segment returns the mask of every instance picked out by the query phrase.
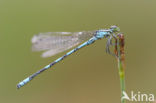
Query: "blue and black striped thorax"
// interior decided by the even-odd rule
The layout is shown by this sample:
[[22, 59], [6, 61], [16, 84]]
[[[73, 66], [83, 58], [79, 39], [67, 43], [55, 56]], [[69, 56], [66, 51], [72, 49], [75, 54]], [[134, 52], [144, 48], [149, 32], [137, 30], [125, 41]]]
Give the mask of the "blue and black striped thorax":
[[110, 32], [112, 31], [104, 29], [102, 30], [98, 30], [96, 31], [94, 36], [98, 39], [100, 39], [108, 36], [112, 33]]

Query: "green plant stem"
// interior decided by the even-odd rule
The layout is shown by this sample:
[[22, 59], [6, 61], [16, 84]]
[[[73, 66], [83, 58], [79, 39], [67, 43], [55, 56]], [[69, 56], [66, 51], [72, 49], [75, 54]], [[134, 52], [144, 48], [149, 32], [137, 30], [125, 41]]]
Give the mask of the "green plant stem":
[[[120, 58], [118, 58], [118, 67], [120, 79], [120, 84], [121, 92], [121, 96], [123, 96], [123, 92], [125, 91], [125, 74], [123, 64]], [[122, 98], [121, 103], [126, 103], [124, 98], [123, 100]]]
[[[117, 52], [117, 56], [118, 68], [120, 80], [121, 95], [122, 98], [123, 96], [123, 92], [125, 92], [125, 70], [124, 66], [125, 68], [124, 64], [125, 60], [124, 62], [125, 58], [124, 53], [124, 36], [121, 34], [117, 40], [116, 42], [117, 44], [116, 48]], [[125, 99], [121, 99], [121, 103], [126, 103]]]

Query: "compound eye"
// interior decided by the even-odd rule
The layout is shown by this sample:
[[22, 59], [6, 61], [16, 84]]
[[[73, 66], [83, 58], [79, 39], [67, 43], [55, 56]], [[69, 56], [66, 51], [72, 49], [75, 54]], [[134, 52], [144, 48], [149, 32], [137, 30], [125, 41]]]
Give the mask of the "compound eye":
[[118, 26], [114, 25], [109, 28], [113, 29], [118, 28], [116, 27]]
[[115, 26], [111, 26], [110, 30], [111, 28], [113, 32], [117, 32], [120, 31], [120, 28], [114, 25]]

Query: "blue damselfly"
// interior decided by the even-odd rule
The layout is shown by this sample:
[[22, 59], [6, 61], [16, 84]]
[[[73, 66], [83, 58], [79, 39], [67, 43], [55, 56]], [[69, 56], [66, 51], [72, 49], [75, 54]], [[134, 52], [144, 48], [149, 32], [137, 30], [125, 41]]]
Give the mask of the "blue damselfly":
[[[46, 66], [42, 69], [33, 74], [27, 78], [25, 79], [17, 85], [17, 88], [19, 88], [23, 86], [30, 81], [39, 74], [44, 71], [48, 69], [54, 65], [55, 64], [62, 60], [66, 57], [75, 52], [81, 48], [91, 44], [95, 41], [103, 38], [107, 38], [106, 52], [110, 53], [109, 48], [110, 43], [111, 45], [111, 41], [112, 37], [115, 37], [117, 32], [119, 31], [119, 27], [115, 26], [112, 26], [108, 29], [102, 29], [94, 31], [90, 31], [74, 32], [55, 32], [41, 33], [37, 35], [36, 35], [32, 38], [32, 42], [33, 46], [32, 47], [33, 51], [35, 51], [48, 50], [42, 54], [42, 57], [47, 57], [52, 56], [58, 53], [62, 52], [71, 48], [81, 43], [83, 44], [80, 45], [68, 52], [64, 55], [53, 62]], [[82, 43], [84, 41], [86, 42]], [[86, 41], [84, 40], [88, 40]]]

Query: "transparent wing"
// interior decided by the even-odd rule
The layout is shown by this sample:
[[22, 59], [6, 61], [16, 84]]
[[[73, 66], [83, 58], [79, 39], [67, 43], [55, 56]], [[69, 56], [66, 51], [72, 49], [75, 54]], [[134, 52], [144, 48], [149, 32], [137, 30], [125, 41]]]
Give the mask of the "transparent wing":
[[42, 54], [42, 57], [49, 57], [61, 52], [62, 52], [71, 48], [77, 45], [83, 41], [90, 38], [94, 35], [94, 32], [93, 32], [87, 31], [89, 32], [53, 32], [41, 33], [37, 35], [35, 35], [32, 39], [32, 49], [33, 51], [37, 51], [48, 50], [46, 51]]

